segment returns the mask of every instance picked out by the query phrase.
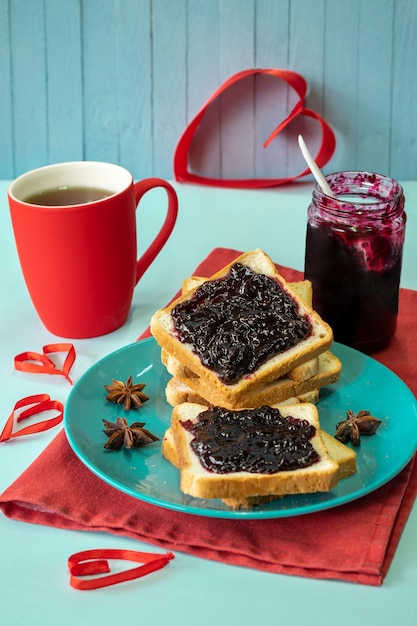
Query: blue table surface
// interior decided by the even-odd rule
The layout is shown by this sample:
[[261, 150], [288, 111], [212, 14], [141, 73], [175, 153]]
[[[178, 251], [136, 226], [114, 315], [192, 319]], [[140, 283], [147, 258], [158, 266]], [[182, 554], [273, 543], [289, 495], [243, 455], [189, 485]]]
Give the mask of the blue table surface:
[[[377, 587], [272, 574], [205, 560], [178, 552], [174, 561], [166, 569], [146, 578], [101, 590], [80, 593], [70, 586], [66, 563], [69, 555], [82, 550], [105, 547], [157, 551], [153, 546], [102, 533], [67, 531], [17, 522], [0, 515], [0, 623], [6, 626], [28, 624], [32, 626], [115, 625], [122, 617], [132, 623], [212, 626], [218, 622], [242, 626], [271, 621], [289, 624], [356, 625], [414, 624], [417, 613], [417, 509], [416, 505], [409, 518], [390, 569], [382, 587]], [[303, 270], [306, 215], [313, 184], [308, 182], [267, 190], [227, 190], [174, 183], [179, 197], [180, 210], [177, 225], [168, 243], [136, 288], [130, 316], [123, 328], [104, 337], [73, 341], [78, 357], [71, 373], [74, 382], [100, 358], [134, 341], [148, 325], [152, 313], [166, 303], [203, 258], [215, 247], [229, 247], [241, 250], [263, 248], [277, 263]], [[27, 350], [39, 351], [43, 345], [61, 340], [47, 331], [39, 320], [28, 295], [19, 266], [9, 215], [6, 193], [8, 181], [0, 181], [0, 332], [0, 429], [17, 400], [25, 396], [47, 391], [55, 398], [65, 403], [70, 387], [61, 377], [53, 377], [46, 383], [42, 376], [17, 373], [13, 368], [13, 356]], [[56, 428], [39, 435], [0, 444], [0, 492], [16, 479], [58, 433]], [[404, 182], [408, 217], [402, 286], [417, 290], [415, 251], [417, 247], [417, 182]], [[143, 251], [163, 219], [164, 192], [156, 190], [148, 194], [138, 212], [139, 252]], [[43, 246], [42, 235], [34, 233], [34, 239]], [[53, 480], [53, 468], [46, 480]]]

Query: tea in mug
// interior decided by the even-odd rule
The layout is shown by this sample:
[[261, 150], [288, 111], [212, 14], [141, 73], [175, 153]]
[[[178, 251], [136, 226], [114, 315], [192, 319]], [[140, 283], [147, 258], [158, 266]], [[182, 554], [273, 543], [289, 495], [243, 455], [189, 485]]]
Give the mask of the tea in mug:
[[84, 186], [63, 186], [44, 190], [32, 194], [25, 198], [24, 202], [34, 205], [51, 206], [67, 206], [84, 204], [101, 200], [114, 194], [114, 192], [103, 188]]

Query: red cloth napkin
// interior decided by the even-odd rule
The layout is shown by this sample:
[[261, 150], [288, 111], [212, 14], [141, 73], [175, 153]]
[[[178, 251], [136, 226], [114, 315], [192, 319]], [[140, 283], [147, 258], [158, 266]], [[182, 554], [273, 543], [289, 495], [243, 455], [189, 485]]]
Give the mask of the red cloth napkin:
[[[200, 557], [271, 572], [325, 579], [335, 579], [371, 585], [381, 585], [389, 567], [417, 493], [417, 464], [412, 461], [398, 476], [376, 491], [354, 502], [326, 511], [297, 517], [267, 520], [216, 519], [167, 510], [135, 499], [112, 488], [89, 471], [72, 452], [64, 433], [60, 432], [46, 449], [0, 497], [0, 508], [6, 516], [17, 520], [67, 529], [103, 531], [144, 541], [172, 551], [182, 551]], [[417, 302], [417, 292], [402, 289], [399, 324], [395, 343], [376, 357], [399, 374], [415, 393], [417, 385], [415, 352], [417, 344], [416, 330], [413, 326]], [[216, 248], [193, 273], [201, 275], [209, 275], [238, 255], [237, 251]], [[302, 278], [300, 273], [288, 268], [278, 267], [288, 281]], [[44, 481], [52, 466], [54, 470], [54, 481]]]

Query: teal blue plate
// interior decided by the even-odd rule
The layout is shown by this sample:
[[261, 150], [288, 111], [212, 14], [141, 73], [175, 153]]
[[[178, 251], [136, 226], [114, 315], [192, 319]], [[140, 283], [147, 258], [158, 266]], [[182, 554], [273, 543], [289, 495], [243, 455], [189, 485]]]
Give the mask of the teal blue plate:
[[[357, 411], [367, 409], [383, 421], [376, 434], [370, 437], [363, 437], [361, 445], [357, 449], [357, 474], [343, 480], [329, 493], [288, 496], [252, 510], [231, 510], [219, 500], [200, 500], [183, 494], [179, 487], [179, 472], [161, 455], [161, 441], [140, 449], [113, 451], [106, 450], [103, 446], [107, 439], [103, 432], [102, 418], [113, 421], [120, 415], [125, 415], [130, 423], [138, 420], [146, 423], [146, 427], [161, 439], [170, 423], [171, 408], [165, 401], [164, 389], [169, 377], [160, 360], [160, 350], [154, 339], [150, 338], [127, 346], [107, 356], [90, 368], [74, 386], [69, 396], [65, 413], [64, 426], [69, 443], [77, 456], [92, 472], [117, 489], [143, 501], [185, 513], [221, 518], [250, 519], [280, 518], [310, 513], [332, 508], [357, 499], [377, 489], [398, 474], [412, 457], [417, 447], [417, 401], [407, 386], [391, 371], [373, 359], [341, 344], [334, 344], [332, 351], [342, 362], [342, 374], [338, 383], [323, 390], [318, 406], [321, 426], [334, 435], [337, 422], [344, 417], [348, 408]], [[135, 383], [142, 382], [146, 384], [145, 392], [151, 399], [137, 412], [131, 410], [128, 415], [118, 406], [105, 401], [104, 385], [111, 383], [112, 378], [126, 380], [132, 374]]]

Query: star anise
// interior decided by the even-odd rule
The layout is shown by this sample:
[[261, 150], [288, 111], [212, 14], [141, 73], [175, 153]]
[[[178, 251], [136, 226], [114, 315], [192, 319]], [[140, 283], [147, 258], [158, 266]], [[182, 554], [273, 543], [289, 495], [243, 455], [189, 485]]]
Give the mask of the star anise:
[[360, 439], [361, 435], [371, 435], [375, 433], [382, 421], [370, 415], [370, 412], [366, 410], [361, 410], [355, 415], [352, 410], [347, 410], [347, 418], [337, 424], [335, 438], [344, 443], [351, 441], [354, 446], [358, 446], [360, 443]]
[[104, 444], [104, 448], [114, 450], [119, 450], [123, 445], [127, 449], [134, 447], [141, 448], [160, 439], [154, 435], [148, 430], [142, 427], [146, 424], [143, 422], [134, 422], [129, 427], [127, 420], [122, 417], [117, 417], [115, 422], [111, 422], [104, 419], [102, 420], [105, 427], [104, 432], [109, 440]]
[[125, 384], [122, 381], [113, 379], [112, 384], [110, 385], [103, 385], [108, 393], [106, 400], [113, 403], [122, 404], [125, 411], [132, 409], [138, 409], [150, 398], [142, 392], [146, 384], [132, 384], [132, 376], [129, 377]]

